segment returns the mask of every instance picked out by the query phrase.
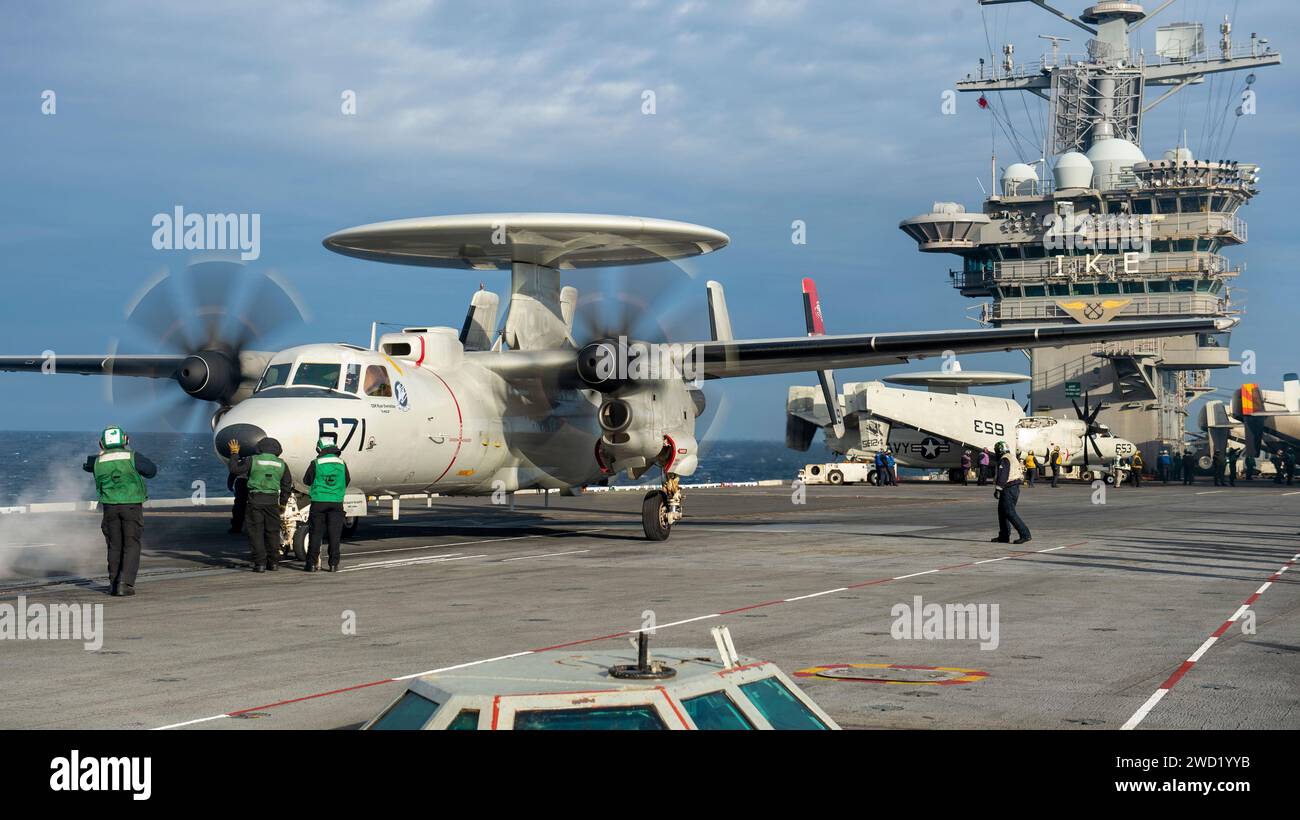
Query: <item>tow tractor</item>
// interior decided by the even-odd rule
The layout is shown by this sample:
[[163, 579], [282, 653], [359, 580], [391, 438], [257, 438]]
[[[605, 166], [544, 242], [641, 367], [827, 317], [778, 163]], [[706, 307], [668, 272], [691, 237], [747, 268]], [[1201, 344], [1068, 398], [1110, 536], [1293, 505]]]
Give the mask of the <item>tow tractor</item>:
[[861, 483], [875, 483], [876, 477], [875, 463], [847, 460], [847, 461], [805, 465], [799, 472], [797, 477], [803, 484], [830, 484], [835, 485]]

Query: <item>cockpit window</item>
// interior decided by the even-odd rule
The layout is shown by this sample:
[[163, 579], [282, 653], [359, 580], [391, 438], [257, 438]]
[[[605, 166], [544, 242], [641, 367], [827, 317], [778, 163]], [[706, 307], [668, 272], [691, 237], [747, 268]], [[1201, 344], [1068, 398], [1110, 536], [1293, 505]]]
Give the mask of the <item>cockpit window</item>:
[[256, 390], [259, 391], [272, 387], [286, 385], [290, 371], [292, 366], [292, 362], [285, 362], [286, 363], [272, 364], [267, 368]]
[[341, 365], [337, 363], [312, 363], [304, 362], [299, 364], [298, 368], [293, 380], [293, 385], [303, 385], [337, 389], [341, 369]]
[[367, 367], [365, 379], [365, 395], [373, 397], [392, 397], [393, 392], [386, 369], [381, 365], [372, 365]]
[[360, 379], [360, 372], [361, 366], [358, 364], [349, 364], [346, 370], [343, 391], [354, 394], [358, 392]]

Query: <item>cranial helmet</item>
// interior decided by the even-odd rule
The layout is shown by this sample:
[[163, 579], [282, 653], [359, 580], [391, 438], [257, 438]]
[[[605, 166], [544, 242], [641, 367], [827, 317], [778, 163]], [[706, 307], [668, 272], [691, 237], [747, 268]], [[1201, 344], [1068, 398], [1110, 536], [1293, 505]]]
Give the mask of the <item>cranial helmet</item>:
[[996, 453], [1000, 455], [1007, 452], [1007, 443], [1004, 441], [998, 441], [995, 445], [994, 449]]
[[321, 437], [316, 444], [316, 451], [319, 453], [328, 448], [336, 446], [332, 441]]
[[115, 425], [110, 425], [104, 429], [100, 439], [100, 445], [102, 449], [109, 449], [122, 448], [126, 446], [129, 440], [128, 436], [123, 429]]
[[273, 438], [268, 437], [261, 440], [257, 447], [258, 453], [265, 454], [270, 454], [278, 456], [282, 453], [282, 447], [278, 440]]

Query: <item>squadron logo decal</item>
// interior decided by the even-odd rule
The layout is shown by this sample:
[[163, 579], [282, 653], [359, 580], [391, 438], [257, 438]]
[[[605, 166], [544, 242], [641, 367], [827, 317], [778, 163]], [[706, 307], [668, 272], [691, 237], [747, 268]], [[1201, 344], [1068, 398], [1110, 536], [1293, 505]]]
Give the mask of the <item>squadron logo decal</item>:
[[408, 392], [401, 380], [394, 383], [394, 396], [399, 410], [406, 411], [410, 409]]

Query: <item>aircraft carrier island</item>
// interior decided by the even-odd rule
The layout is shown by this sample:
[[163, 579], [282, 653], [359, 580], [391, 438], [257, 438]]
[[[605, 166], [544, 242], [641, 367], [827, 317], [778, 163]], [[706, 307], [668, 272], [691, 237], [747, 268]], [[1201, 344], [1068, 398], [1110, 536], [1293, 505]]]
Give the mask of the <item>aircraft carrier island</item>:
[[[1035, 539], [1024, 546], [988, 542], [995, 522], [991, 488], [914, 480], [896, 488], [809, 486], [802, 497], [786, 481], [762, 486], [689, 489], [691, 512], [668, 543], [643, 539], [637, 492], [518, 495], [514, 507], [441, 497], [403, 507], [397, 521], [377, 510], [344, 545], [342, 572], [309, 574], [286, 562], [278, 573], [249, 574], [244, 539], [226, 533], [229, 506], [151, 508], [136, 598], [107, 598], [98, 515], [90, 511], [26, 513], [28, 532], [45, 543], [0, 543], [10, 574], [0, 587], [0, 604], [104, 604], [102, 644], [95, 652], [69, 640], [9, 640], [4, 647], [4, 724], [10, 728], [252, 729], [361, 727], [401, 693], [409, 678], [429, 671], [466, 669], [532, 653], [625, 650], [640, 629], [653, 628], [652, 646], [711, 646], [710, 627], [728, 626], [739, 654], [776, 662], [842, 728], [907, 728], [1295, 728], [1299, 726], [1300, 604], [1294, 570], [1300, 550], [1300, 514], [1277, 508], [1284, 489], [1260, 480], [1226, 490], [1202, 483], [1096, 490], [1082, 483], [1029, 489], [1020, 504]], [[40, 566], [53, 541], [67, 556], [58, 574]]]
[[[960, 255], [961, 267], [948, 271], [951, 284], [964, 296], [990, 299], [979, 306], [978, 320], [1001, 328], [1046, 321], [1098, 324], [1117, 318], [1234, 317], [1241, 313], [1230, 292], [1242, 270], [1224, 252], [1247, 241], [1247, 226], [1239, 211], [1259, 192], [1260, 167], [1226, 158], [1238, 118], [1253, 113], [1253, 71], [1281, 63], [1281, 55], [1256, 33], [1244, 38], [1225, 17], [1217, 42], [1208, 43], [1203, 23], [1174, 21], [1157, 27], [1154, 53], [1141, 47], [1142, 27], [1169, 3], [1148, 14], [1141, 3], [1102, 0], [1088, 6], [1077, 18], [1056, 12], [1085, 33], [1086, 49], [1074, 54], [1061, 53], [1066, 38], [1044, 35], [1052, 52], [1039, 60], [1019, 62], [1012, 43], [957, 84], [957, 91], [974, 93], [1019, 157], [1000, 169], [996, 152], [992, 158], [994, 189], [977, 212], [954, 202], [936, 202], [931, 212], [903, 220], [900, 226], [924, 252]], [[1099, 419], [1115, 434], [1136, 443], [1150, 464], [1162, 446], [1181, 452], [1190, 403], [1210, 392], [1210, 372], [1233, 366], [1226, 332], [1034, 350], [1031, 356], [1031, 412], [1047, 414], [1071, 408], [1071, 400], [1089, 394], [1107, 404]], [[1143, 118], [1158, 105], [1217, 80], [1230, 104], [1212, 110], [1198, 146], [1189, 145], [1185, 131], [1144, 152]], [[1039, 145], [1030, 135], [1037, 120], [1015, 127], [1022, 96], [1027, 119], [1030, 104], [1049, 106]], [[1240, 71], [1239, 87], [1227, 87]]]

